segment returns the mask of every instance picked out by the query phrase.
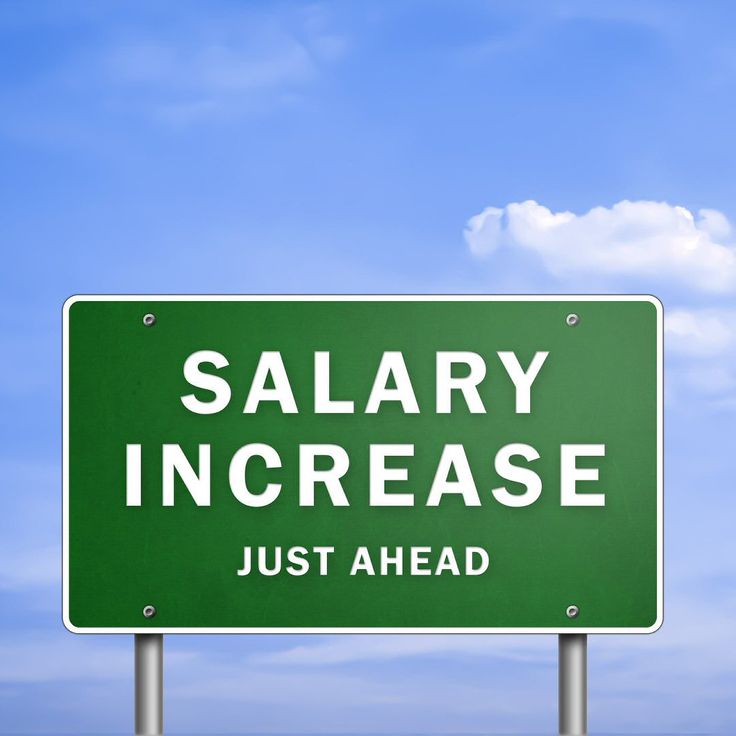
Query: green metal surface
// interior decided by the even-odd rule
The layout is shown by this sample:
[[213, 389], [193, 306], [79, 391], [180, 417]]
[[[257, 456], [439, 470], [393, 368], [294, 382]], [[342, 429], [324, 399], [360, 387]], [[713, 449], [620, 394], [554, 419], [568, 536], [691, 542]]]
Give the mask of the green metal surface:
[[[649, 301], [307, 301], [121, 301], [75, 301], [68, 310], [68, 624], [77, 629], [358, 628], [647, 629], [657, 620], [657, 364], [658, 324], [656, 306]], [[483, 576], [349, 576], [350, 566], [357, 546], [382, 547], [486, 547], [490, 556], [490, 569]], [[485, 357], [489, 372], [479, 389], [488, 413], [472, 414], [458, 395], [451, 416], [435, 413], [435, 352], [473, 351]], [[315, 507], [298, 505], [298, 447], [305, 443], [333, 443], [346, 448], [352, 464], [342, 481], [351, 506], [334, 508], [325, 490], [317, 489]], [[238, 576], [245, 546], [334, 545], [328, 575]], [[176, 488], [176, 505], [163, 508], [161, 497], [161, 445], [178, 442], [196, 468], [198, 444], [212, 445], [211, 506], [198, 508], [181, 483]], [[504, 483], [493, 471], [496, 451], [510, 442], [528, 443], [541, 455], [529, 464], [544, 482], [540, 499], [526, 508], [509, 508], [496, 501], [489, 490]], [[232, 401], [220, 414], [195, 415], [179, 399], [193, 391], [181, 372], [186, 357], [203, 348], [225, 354], [230, 365], [218, 371], [232, 386]], [[246, 508], [230, 492], [227, 466], [238, 447], [255, 442], [271, 444], [281, 455], [282, 468], [267, 470], [254, 460], [251, 487], [259, 490], [268, 480], [284, 484], [280, 497], [267, 508]], [[377, 443], [414, 443], [415, 456], [391, 462], [408, 468], [409, 481], [391, 483], [391, 490], [415, 493], [414, 507], [380, 508], [368, 506], [369, 445]], [[579, 465], [600, 468], [600, 481], [581, 482], [580, 489], [606, 493], [606, 507], [560, 506], [560, 444], [605, 443], [606, 457], [581, 459]], [[281, 351], [300, 413], [284, 416], [276, 403], [263, 404], [254, 416], [241, 411], [261, 352]], [[421, 413], [405, 416], [398, 404], [385, 404], [375, 416], [363, 412], [383, 351], [403, 351]], [[459, 496], [447, 496], [437, 508], [424, 505], [444, 444], [464, 445], [482, 501], [481, 507], [466, 507]], [[513, 386], [495, 352], [515, 350], [525, 368], [540, 349], [550, 353], [533, 386], [531, 414], [515, 414]], [[316, 415], [313, 411], [314, 352], [331, 351], [332, 397], [355, 400], [356, 414]], [[125, 497], [125, 448], [128, 443], [142, 444], [142, 506], [127, 507]], [[581, 608], [577, 620], [565, 616], [570, 603]], [[157, 606], [154, 619], [142, 617], [145, 604]], [[573, 311], [581, 322], [572, 328], [564, 320]], [[149, 311], [158, 319], [150, 328], [141, 319]], [[196, 390], [203, 401], [212, 395]]]

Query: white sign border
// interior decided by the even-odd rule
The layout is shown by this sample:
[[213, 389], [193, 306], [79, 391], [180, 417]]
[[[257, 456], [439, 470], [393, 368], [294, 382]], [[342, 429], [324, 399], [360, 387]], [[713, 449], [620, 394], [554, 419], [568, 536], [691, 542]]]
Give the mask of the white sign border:
[[[599, 295], [554, 294], [536, 295], [511, 294], [507, 295], [465, 294], [458, 295], [386, 294], [280, 294], [218, 295], [86, 294], [70, 296], [64, 303], [62, 339], [63, 361], [63, 431], [62, 470], [63, 499], [62, 510], [62, 616], [64, 625], [70, 632], [78, 634], [372, 634], [646, 634], [655, 632], [662, 626], [664, 614], [663, 607], [664, 588], [663, 583], [663, 305], [655, 296], [643, 294]], [[625, 301], [648, 302], [655, 306], [657, 317], [657, 618], [650, 627], [521, 627], [517, 628], [493, 627], [223, 627], [206, 628], [188, 627], [77, 627], [70, 621], [69, 610], [68, 495], [69, 490], [68, 443], [69, 396], [68, 392], [69, 328], [69, 310], [74, 303], [92, 301], [345, 301], [478, 301], [501, 302], [530, 301]]]

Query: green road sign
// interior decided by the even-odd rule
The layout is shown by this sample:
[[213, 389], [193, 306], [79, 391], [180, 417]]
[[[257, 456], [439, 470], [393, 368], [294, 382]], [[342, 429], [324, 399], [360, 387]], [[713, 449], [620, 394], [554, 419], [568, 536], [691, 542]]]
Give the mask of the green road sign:
[[387, 632], [434, 631], [587, 633], [654, 631], [662, 621], [662, 312], [658, 300], [644, 296], [86, 296], [70, 298], [64, 308], [64, 622], [76, 632]]

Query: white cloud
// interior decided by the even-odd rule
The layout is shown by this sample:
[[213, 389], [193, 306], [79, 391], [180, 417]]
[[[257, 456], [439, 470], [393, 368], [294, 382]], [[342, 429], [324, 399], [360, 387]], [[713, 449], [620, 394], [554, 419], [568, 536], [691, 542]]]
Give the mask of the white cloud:
[[566, 211], [554, 212], [532, 200], [519, 203], [511, 203], [502, 208], [488, 207], [468, 220], [464, 235], [472, 253], [479, 257], [488, 256], [502, 248], [515, 248], [537, 254], [548, 271], [557, 277], [585, 276], [652, 279], [657, 282], [667, 281], [709, 292], [728, 292], [736, 289], [736, 249], [725, 242], [731, 236], [731, 227], [725, 215], [713, 209], [701, 209], [695, 217], [687, 208], [654, 201], [621, 201], [611, 207], [596, 207], [581, 215]]

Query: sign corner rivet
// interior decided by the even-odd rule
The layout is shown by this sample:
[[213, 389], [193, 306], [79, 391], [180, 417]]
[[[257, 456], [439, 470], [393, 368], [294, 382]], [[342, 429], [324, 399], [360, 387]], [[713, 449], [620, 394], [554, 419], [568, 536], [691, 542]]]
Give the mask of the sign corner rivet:
[[580, 610], [577, 605], [571, 605], [567, 607], [566, 612], [567, 617], [573, 619], [578, 617]]
[[146, 313], [143, 318], [143, 324], [146, 326], [153, 326], [156, 322], [156, 316], [152, 313]]
[[143, 616], [146, 618], [152, 618], [156, 615], [157, 611], [155, 606], [149, 604], [149, 605], [144, 606], [143, 611]]
[[580, 321], [579, 315], [575, 313], [571, 313], [566, 316], [566, 321], [565, 319], [567, 325], [572, 327], [578, 325]]

